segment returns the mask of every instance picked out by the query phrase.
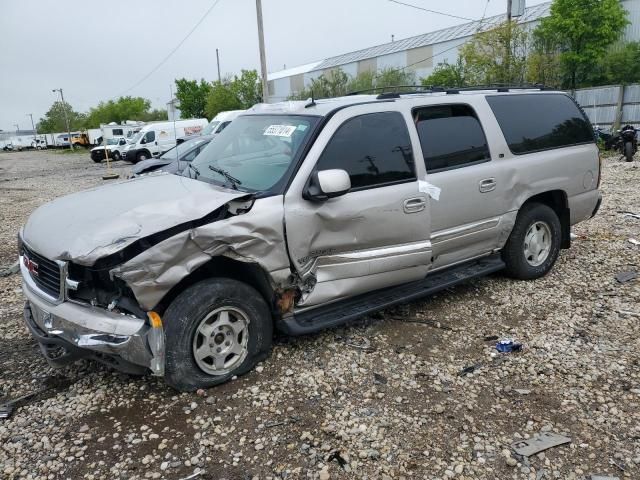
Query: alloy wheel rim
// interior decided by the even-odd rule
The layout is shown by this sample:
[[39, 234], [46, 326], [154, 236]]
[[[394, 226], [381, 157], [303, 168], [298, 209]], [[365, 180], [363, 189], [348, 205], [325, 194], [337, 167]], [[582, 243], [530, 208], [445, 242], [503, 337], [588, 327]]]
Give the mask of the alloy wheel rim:
[[202, 319], [196, 329], [193, 340], [192, 349], [195, 362], [202, 371], [210, 375], [225, 375], [239, 366], [245, 359], [248, 353], [248, 335], [249, 319], [246, 313], [235, 307], [226, 306], [214, 310]]
[[543, 264], [547, 259], [550, 253], [552, 244], [551, 237], [551, 230], [548, 224], [541, 221], [537, 221], [530, 226], [525, 235], [524, 242], [524, 255], [528, 264], [534, 267], [537, 267]]

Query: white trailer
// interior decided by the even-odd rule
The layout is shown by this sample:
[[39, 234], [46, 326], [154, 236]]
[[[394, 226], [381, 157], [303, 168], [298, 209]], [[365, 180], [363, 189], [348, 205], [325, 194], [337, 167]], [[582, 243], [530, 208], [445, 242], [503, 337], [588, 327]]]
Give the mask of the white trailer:
[[118, 124], [113, 122], [108, 124], [101, 124], [100, 129], [103, 140], [122, 137], [126, 138], [130, 138], [140, 131], [145, 124], [144, 122], [126, 122], [123, 124]]

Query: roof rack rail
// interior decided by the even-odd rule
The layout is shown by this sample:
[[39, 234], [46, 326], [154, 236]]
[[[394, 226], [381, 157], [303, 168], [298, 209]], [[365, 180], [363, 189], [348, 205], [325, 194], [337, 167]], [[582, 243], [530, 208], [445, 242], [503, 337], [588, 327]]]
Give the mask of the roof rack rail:
[[357, 94], [380, 92], [376, 98], [380, 100], [399, 98], [403, 95], [434, 93], [458, 94], [462, 92], [468, 92], [486, 90], [494, 90], [498, 92], [508, 92], [514, 90], [529, 90], [533, 89], [542, 90], [556, 90], [555, 88], [546, 86], [542, 84], [521, 84], [517, 85], [493, 83], [493, 84], [462, 87], [449, 87], [429, 85], [404, 85], [377, 87], [350, 92], [345, 96], [359, 95]]
[[359, 95], [357, 94], [380, 92], [377, 98], [382, 99], [399, 98], [400, 95], [405, 94], [415, 94], [426, 93], [443, 92], [446, 90], [442, 87], [419, 85], [397, 85], [395, 86], [373, 87], [371, 88], [347, 93], [346, 96]]
[[449, 88], [445, 90], [447, 94], [456, 94], [463, 92], [486, 90], [494, 90], [498, 92], [508, 92], [514, 90], [533, 90], [531, 89], [546, 91], [556, 90], [555, 88], [546, 86], [542, 84], [521, 84], [517, 85], [505, 84], [490, 84], [488, 85], [481, 85], [462, 87]]

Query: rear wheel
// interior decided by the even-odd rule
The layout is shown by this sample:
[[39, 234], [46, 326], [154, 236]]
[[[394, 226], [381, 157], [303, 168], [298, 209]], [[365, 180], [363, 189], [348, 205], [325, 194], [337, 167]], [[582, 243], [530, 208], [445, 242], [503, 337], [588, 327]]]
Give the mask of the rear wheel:
[[244, 374], [253, 368], [255, 364], [267, 357], [271, 347], [273, 327], [269, 308], [260, 294], [250, 286], [234, 280], [223, 278], [215, 278], [202, 281], [186, 289], [171, 303], [164, 316], [166, 352], [165, 380], [171, 386], [181, 391], [191, 391], [216, 385], [229, 380], [232, 376]]
[[626, 159], [627, 162], [631, 162], [633, 161], [634, 153], [633, 143], [629, 141], [624, 143], [624, 155]]
[[519, 279], [533, 279], [541, 277], [547, 274], [555, 263], [559, 254], [561, 243], [561, 225], [557, 215], [553, 209], [546, 205], [537, 203], [530, 203], [523, 206], [518, 214], [514, 227], [502, 253], [506, 266], [506, 271], [509, 276]]

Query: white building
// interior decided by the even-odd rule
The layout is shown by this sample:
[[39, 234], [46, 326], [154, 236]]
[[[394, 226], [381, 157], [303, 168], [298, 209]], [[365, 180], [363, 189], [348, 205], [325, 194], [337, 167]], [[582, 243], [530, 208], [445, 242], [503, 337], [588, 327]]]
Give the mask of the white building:
[[[506, 20], [506, 13], [478, 21], [463, 24], [432, 32], [332, 57], [322, 60], [268, 74], [269, 101], [274, 102], [281, 101], [309, 86], [312, 80], [335, 69], [340, 69], [352, 77], [364, 71], [377, 71], [389, 68], [403, 68], [414, 72], [417, 78], [428, 76], [438, 64], [444, 62], [453, 63], [457, 62], [459, 47], [470, 40], [474, 34], [493, 28]], [[624, 39], [630, 41], [640, 41], [640, 0], [620, 0], [629, 13], [628, 18], [630, 22], [625, 31]], [[549, 16], [551, 1], [526, 8], [523, 15], [516, 19], [519, 23], [532, 28], [544, 17]]]

